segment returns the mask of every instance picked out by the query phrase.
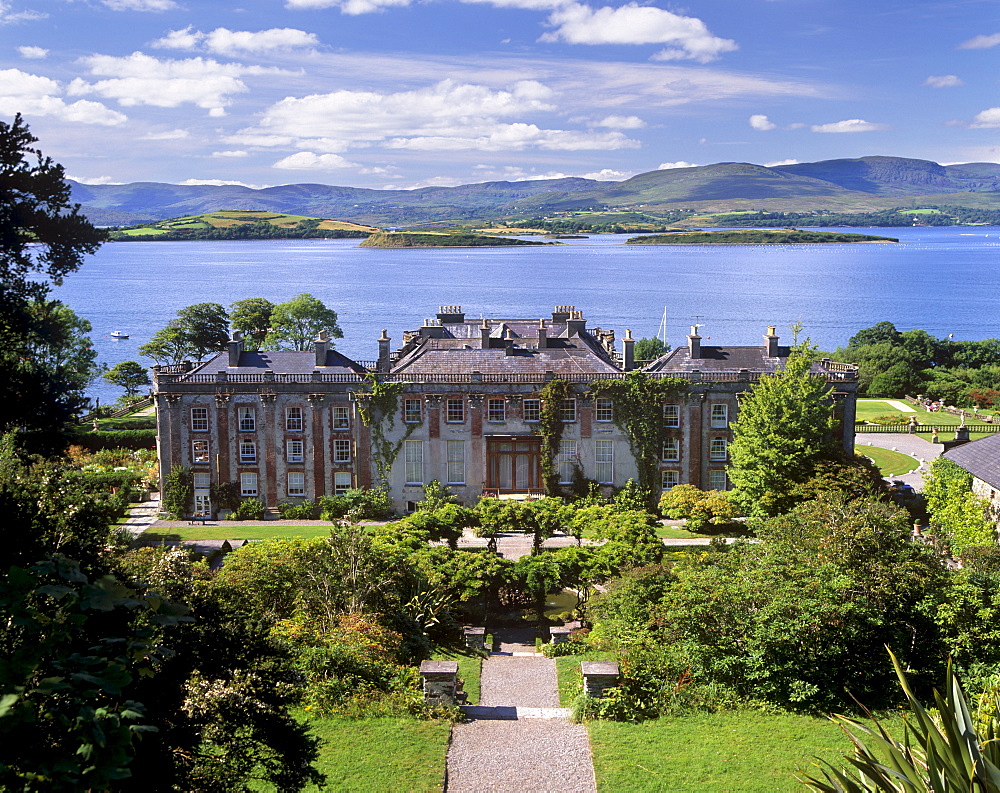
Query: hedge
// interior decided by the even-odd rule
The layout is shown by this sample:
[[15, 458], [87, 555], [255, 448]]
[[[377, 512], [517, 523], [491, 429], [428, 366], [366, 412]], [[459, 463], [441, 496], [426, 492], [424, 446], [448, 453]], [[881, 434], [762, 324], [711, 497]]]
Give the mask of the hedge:
[[90, 451], [96, 451], [107, 448], [150, 449], [155, 449], [156, 429], [133, 429], [131, 430], [109, 431], [91, 431], [74, 433], [70, 439], [70, 444], [79, 445]]

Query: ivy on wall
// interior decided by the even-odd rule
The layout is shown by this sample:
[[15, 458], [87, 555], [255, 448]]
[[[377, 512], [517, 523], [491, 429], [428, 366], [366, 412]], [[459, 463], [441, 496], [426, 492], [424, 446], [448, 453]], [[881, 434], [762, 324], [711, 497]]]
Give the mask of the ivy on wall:
[[408, 423], [402, 438], [396, 443], [391, 442], [386, 436], [394, 425], [400, 398], [405, 386], [402, 381], [380, 382], [375, 372], [370, 372], [363, 376], [371, 391], [358, 393], [358, 411], [361, 422], [370, 429], [372, 440], [371, 445], [372, 455], [380, 488], [388, 490], [391, 470], [404, 443], [421, 423]]
[[546, 494], [552, 495], [558, 493], [558, 472], [554, 463], [560, 447], [564, 426], [562, 419], [562, 409], [563, 401], [573, 397], [572, 387], [568, 381], [561, 379], [553, 379], [540, 389], [541, 407], [537, 431], [541, 438], [541, 467]]
[[595, 397], [609, 398], [613, 400], [613, 419], [615, 424], [628, 438], [631, 451], [636, 461], [640, 487], [650, 493], [660, 490], [657, 475], [663, 442], [669, 435], [669, 429], [663, 425], [663, 404], [685, 392], [690, 384], [686, 381], [678, 378], [652, 378], [637, 369], [618, 380], [597, 380], [590, 385], [589, 392]]

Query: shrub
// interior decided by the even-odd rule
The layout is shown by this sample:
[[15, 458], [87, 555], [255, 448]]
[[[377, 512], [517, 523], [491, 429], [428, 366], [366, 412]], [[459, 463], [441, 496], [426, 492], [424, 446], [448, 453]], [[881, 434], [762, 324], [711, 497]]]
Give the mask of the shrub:
[[342, 498], [347, 504], [347, 509], [344, 514], [349, 516], [355, 520], [382, 520], [392, 515], [392, 502], [387, 490], [380, 488], [364, 488], [362, 489], [349, 489]]
[[308, 500], [300, 503], [286, 502], [282, 502], [278, 504], [278, 511], [280, 516], [285, 519], [292, 520], [312, 520], [319, 519], [322, 509], [321, 504]]
[[70, 440], [72, 444], [80, 446], [90, 451], [112, 448], [143, 449], [155, 449], [156, 429], [131, 429], [118, 431], [79, 431], [72, 435]]
[[243, 500], [229, 516], [228, 520], [260, 520], [264, 519], [266, 510], [262, 502], [254, 498]]
[[675, 486], [661, 496], [659, 506], [662, 513], [672, 519], [686, 518], [685, 528], [695, 531], [710, 525], [721, 526], [730, 523], [739, 513], [726, 492], [713, 490], [703, 491], [690, 484], [683, 484]]
[[636, 481], [630, 478], [623, 487], [613, 497], [612, 504], [618, 511], [648, 511], [651, 500], [651, 494], [647, 489], [640, 487]]
[[162, 505], [165, 511], [174, 519], [179, 519], [189, 511], [193, 492], [193, 478], [189, 469], [176, 464], [171, 470], [165, 481]]

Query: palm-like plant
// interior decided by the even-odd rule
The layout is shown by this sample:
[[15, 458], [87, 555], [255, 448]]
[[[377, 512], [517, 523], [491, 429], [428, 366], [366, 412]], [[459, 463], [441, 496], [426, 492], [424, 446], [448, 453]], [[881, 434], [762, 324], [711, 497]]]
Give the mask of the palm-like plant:
[[935, 690], [933, 699], [938, 713], [933, 717], [914, 696], [896, 657], [890, 653], [910, 711], [904, 718], [905, 725], [902, 740], [896, 739], [876, 719], [873, 727], [841, 715], [834, 716], [853, 744], [854, 755], [846, 758], [852, 768], [838, 769], [828, 763], [821, 769], [822, 777], [804, 776], [799, 778], [809, 789], [823, 793], [866, 793], [872, 791], [893, 793], [1000, 793], [1000, 747], [995, 707], [978, 725], [949, 663], [946, 674], [945, 696]]

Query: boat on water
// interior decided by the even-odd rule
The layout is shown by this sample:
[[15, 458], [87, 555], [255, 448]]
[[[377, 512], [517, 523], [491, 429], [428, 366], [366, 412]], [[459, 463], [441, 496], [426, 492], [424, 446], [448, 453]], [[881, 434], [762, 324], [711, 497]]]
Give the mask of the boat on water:
[[111, 332], [110, 337], [118, 339], [128, 339], [130, 335], [119, 330]]

